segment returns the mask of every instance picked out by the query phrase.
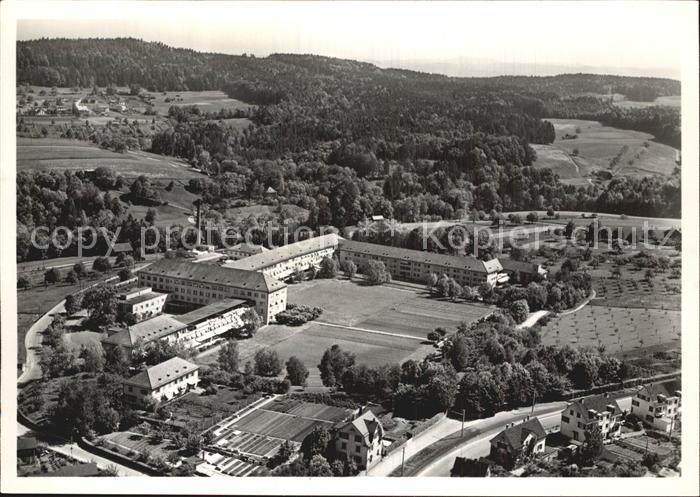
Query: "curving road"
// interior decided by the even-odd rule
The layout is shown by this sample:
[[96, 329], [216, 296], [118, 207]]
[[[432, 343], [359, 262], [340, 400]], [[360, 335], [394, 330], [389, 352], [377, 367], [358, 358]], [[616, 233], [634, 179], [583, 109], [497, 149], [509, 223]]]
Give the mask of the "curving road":
[[[533, 413], [531, 407], [525, 407], [510, 411], [501, 412], [489, 418], [475, 420], [465, 423], [464, 433], [461, 437], [461, 428], [435, 441], [435, 447], [429, 447], [406, 461], [404, 476], [448, 476], [456, 457], [462, 452], [467, 456], [472, 453], [483, 455], [488, 455], [489, 440], [504, 428], [508, 423], [519, 422], [529, 416], [536, 416], [547, 423], [544, 428], [553, 428], [559, 424], [560, 414], [566, 405], [565, 401], [536, 405]], [[486, 453], [482, 453], [486, 446]]]
[[[490, 423], [478, 428], [469, 428], [473, 432], [466, 442], [442, 455], [437, 459], [423, 466], [410, 476], [434, 476], [449, 477], [456, 457], [478, 458], [482, 456], [487, 456], [490, 451], [490, 440], [505, 427], [501, 421], [495, 425]], [[553, 412], [546, 412], [537, 416], [546, 430], [554, 429], [561, 423], [561, 410], [566, 403], [562, 403], [562, 407], [558, 408]], [[522, 416], [516, 416], [509, 422], [519, 422]]]

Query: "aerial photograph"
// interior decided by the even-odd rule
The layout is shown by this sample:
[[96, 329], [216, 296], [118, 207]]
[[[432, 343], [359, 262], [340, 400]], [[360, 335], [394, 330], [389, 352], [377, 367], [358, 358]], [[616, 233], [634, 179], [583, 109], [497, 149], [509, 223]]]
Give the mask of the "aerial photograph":
[[[16, 332], [3, 328], [3, 349], [16, 337], [16, 477], [435, 477], [460, 478], [615, 477], [680, 478], [695, 471], [683, 456], [682, 291], [683, 262], [681, 112], [682, 84], [678, 38], [671, 27], [655, 38], [646, 25], [676, 19], [676, 2], [646, 3], [634, 24], [614, 1], [580, 7], [552, 2], [481, 5], [456, 2], [431, 10], [422, 3], [347, 6], [317, 3], [290, 6], [222, 2], [198, 11], [186, 1], [167, 11], [156, 2], [142, 15], [96, 18], [100, 6], [76, 1], [75, 15], [16, 20], [15, 134], [14, 215], [2, 243], [16, 269], [16, 310]], [[561, 24], [539, 14], [546, 9], [570, 20]], [[579, 40], [583, 23], [596, 33]]]

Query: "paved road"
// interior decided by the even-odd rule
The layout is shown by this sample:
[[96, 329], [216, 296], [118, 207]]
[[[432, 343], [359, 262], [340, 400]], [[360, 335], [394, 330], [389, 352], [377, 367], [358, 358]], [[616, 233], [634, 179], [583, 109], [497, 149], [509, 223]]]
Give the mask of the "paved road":
[[443, 418], [435, 424], [410, 440], [404, 445], [405, 449], [405, 455], [402, 449], [395, 450], [385, 457], [367, 472], [367, 476], [388, 476], [397, 468], [401, 467], [402, 458], [408, 459], [432, 444], [454, 432], [461, 426], [461, 422], [448, 418]]
[[[472, 433], [468, 441], [444, 454], [439, 458], [420, 469], [410, 476], [450, 476], [450, 471], [457, 456], [475, 458], [488, 455], [490, 450], [490, 439], [503, 429], [504, 425], [509, 422], [518, 422], [524, 415], [509, 417], [510, 421], [500, 420], [494, 423], [487, 422], [477, 426], [473, 426], [469, 428]], [[546, 412], [538, 416], [546, 431], [559, 425], [561, 421], [561, 411], [566, 403], [561, 403], [562, 405], [552, 412]]]

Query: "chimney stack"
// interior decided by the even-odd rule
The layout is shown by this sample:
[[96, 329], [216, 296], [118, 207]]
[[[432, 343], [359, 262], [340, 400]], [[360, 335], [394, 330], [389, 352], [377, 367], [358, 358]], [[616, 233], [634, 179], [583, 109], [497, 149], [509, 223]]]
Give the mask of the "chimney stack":
[[197, 234], [196, 245], [197, 247], [201, 245], [201, 199], [198, 199], [193, 202], [193, 204], [196, 208], [196, 229]]

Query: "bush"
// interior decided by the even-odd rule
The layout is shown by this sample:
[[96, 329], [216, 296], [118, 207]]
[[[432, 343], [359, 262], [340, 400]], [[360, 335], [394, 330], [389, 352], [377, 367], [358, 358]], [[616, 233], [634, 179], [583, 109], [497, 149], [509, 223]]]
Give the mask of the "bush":
[[311, 307], [303, 305], [288, 304], [287, 309], [277, 314], [276, 319], [277, 323], [292, 326], [299, 326], [305, 324], [306, 322], [315, 320], [322, 314], [323, 310], [318, 307]]

